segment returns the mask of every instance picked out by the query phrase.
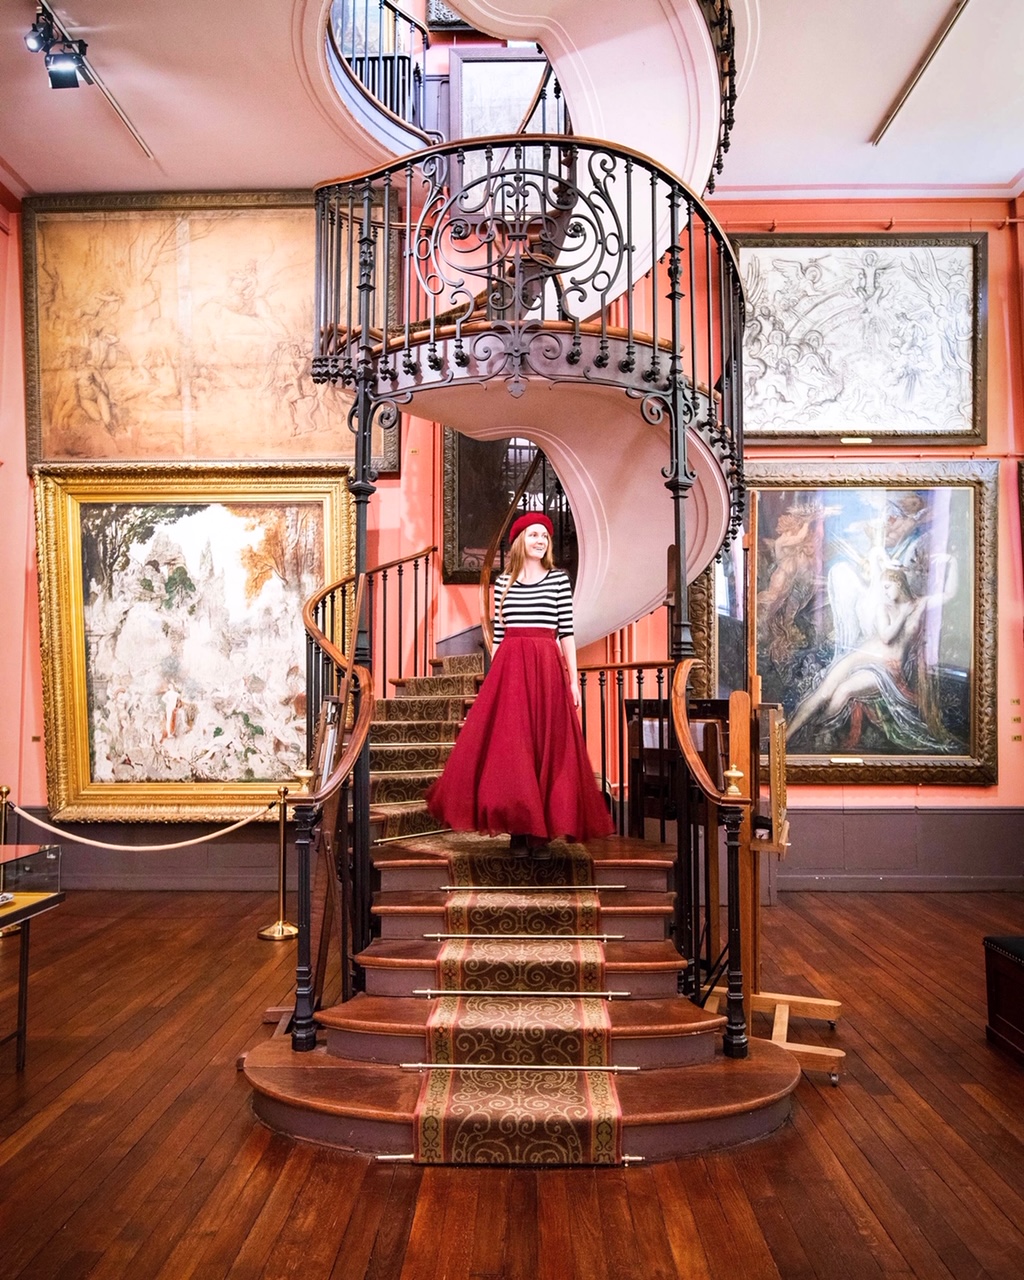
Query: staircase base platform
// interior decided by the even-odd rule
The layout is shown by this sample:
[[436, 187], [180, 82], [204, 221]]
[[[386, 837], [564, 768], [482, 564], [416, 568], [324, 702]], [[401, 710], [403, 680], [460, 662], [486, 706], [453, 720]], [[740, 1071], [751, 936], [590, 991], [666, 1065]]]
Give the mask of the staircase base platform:
[[[651, 1069], [615, 1077], [623, 1114], [623, 1151], [627, 1156], [657, 1161], [737, 1145], [767, 1136], [788, 1119], [792, 1094], [800, 1078], [800, 1066], [788, 1052], [766, 1041], [752, 1041], [747, 1059], [731, 1060], [718, 1053], [711, 1062], [679, 1068]], [[422, 1079], [420, 1073], [378, 1063], [356, 1062], [329, 1055], [323, 1045], [304, 1053], [294, 1053], [289, 1036], [276, 1034], [247, 1053], [243, 1069], [254, 1092], [253, 1105], [256, 1116], [274, 1131], [319, 1144], [368, 1154], [402, 1156], [413, 1151], [413, 1113]]]

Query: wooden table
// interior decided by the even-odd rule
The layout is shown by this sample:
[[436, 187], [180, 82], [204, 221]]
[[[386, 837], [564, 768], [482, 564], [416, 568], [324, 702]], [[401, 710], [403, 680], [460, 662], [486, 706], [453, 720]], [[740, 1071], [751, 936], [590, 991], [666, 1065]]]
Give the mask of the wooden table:
[[17, 1025], [15, 1030], [0, 1038], [0, 1046], [16, 1039], [16, 1067], [19, 1072], [24, 1069], [26, 1052], [30, 937], [30, 927], [32, 919], [54, 908], [64, 900], [66, 894], [58, 888], [50, 889], [41, 886], [38, 891], [22, 890], [19, 886], [27, 877], [11, 877], [8, 864], [20, 863], [37, 858], [54, 846], [0, 845], [0, 869], [4, 874], [4, 886], [13, 879], [13, 901], [0, 905], [0, 930], [20, 925]]

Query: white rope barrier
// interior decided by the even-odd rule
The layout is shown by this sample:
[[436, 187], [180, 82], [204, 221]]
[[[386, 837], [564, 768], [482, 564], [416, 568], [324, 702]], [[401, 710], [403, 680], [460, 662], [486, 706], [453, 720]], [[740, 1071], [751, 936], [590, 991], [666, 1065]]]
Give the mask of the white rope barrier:
[[64, 831], [30, 814], [12, 801], [8, 801], [8, 807], [24, 819], [64, 840], [68, 840], [96, 848], [119, 851], [133, 852], [142, 851], [166, 851], [203, 843], [220, 838], [257, 820], [275, 808], [280, 802], [275, 799], [267, 804], [264, 808], [222, 829], [190, 839], [172, 843], [148, 845], [128, 845], [108, 843], [94, 840]]

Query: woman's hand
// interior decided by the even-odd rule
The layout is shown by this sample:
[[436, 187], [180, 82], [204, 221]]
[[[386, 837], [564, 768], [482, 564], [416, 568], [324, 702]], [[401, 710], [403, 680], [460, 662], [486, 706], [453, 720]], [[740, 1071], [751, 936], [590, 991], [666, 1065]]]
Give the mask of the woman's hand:
[[574, 707], [579, 709], [581, 705], [581, 697], [579, 681], [577, 680], [570, 680], [570, 687], [571, 695]]

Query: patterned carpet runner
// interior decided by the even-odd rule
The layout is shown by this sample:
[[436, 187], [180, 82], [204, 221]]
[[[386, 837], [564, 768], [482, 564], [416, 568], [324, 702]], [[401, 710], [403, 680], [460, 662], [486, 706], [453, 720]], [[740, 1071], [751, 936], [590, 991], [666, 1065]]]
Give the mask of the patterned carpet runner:
[[464, 935], [442, 944], [437, 961], [437, 986], [452, 993], [438, 998], [427, 1022], [427, 1050], [429, 1062], [461, 1064], [458, 1069], [426, 1071], [415, 1116], [415, 1158], [419, 1163], [604, 1165], [621, 1161], [620, 1112], [613, 1073], [599, 1070], [610, 1062], [610, 1023], [606, 999], [578, 994], [605, 990], [604, 948], [600, 940], [564, 936], [596, 933], [600, 927], [598, 893], [581, 887], [594, 884], [592, 861], [583, 847], [558, 845], [551, 861], [509, 857], [495, 840], [453, 835], [448, 853], [451, 892], [446, 906], [447, 932]]

